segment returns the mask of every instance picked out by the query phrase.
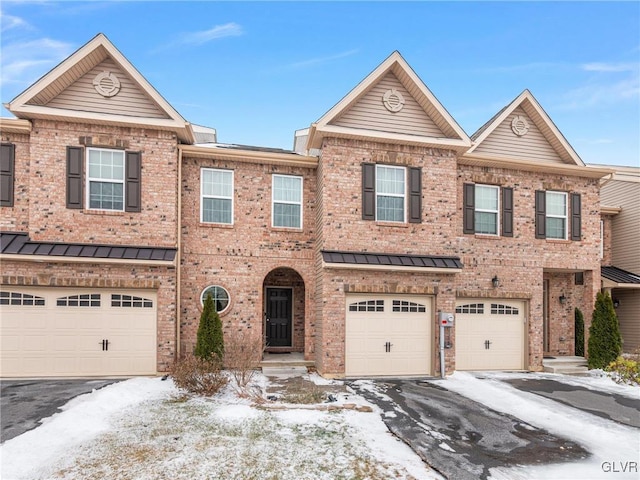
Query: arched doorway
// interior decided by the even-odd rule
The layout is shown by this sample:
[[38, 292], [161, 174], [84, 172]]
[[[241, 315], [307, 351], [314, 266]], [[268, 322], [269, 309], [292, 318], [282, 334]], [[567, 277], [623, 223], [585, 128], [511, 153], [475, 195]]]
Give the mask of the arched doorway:
[[304, 352], [305, 326], [305, 284], [299, 273], [289, 267], [281, 267], [273, 270], [265, 277], [263, 284], [263, 304], [264, 320], [263, 327], [265, 352]]

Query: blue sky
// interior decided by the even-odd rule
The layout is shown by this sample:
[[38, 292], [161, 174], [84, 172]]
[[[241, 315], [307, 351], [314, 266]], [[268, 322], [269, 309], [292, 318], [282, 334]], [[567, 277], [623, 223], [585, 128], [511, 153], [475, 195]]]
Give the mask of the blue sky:
[[[217, 128], [220, 142], [292, 148], [294, 130], [310, 126], [345, 95], [391, 53], [397, 49], [469, 136], [526, 88], [531, 91], [585, 162], [640, 167], [640, 2], [255, 2], [66, 2], [2, 0], [1, 8], [1, 100], [6, 103], [101, 31], [189, 122]], [[3, 107], [1, 116], [11, 116]]]

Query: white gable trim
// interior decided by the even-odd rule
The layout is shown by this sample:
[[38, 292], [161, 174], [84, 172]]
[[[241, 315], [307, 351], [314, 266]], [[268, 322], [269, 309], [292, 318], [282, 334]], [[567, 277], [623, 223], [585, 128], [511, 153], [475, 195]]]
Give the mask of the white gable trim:
[[[76, 65], [100, 48], [104, 48], [108, 54], [130, 77], [167, 115], [170, 119], [167, 123], [177, 132], [181, 139], [194, 143], [193, 135], [190, 125], [155, 89], [108, 39], [104, 34], [100, 33], [90, 41], [42, 77], [8, 104], [6, 108], [16, 116], [30, 118], [31, 113], [40, 117], [61, 115], [66, 117], [69, 112], [61, 112], [57, 109], [51, 107], [28, 105], [29, 101], [47, 89], [51, 87], [53, 83], [65, 75]], [[98, 117], [103, 120], [114, 118], [115, 123], [120, 122], [117, 115], [87, 113], [76, 111], [73, 115], [76, 119], [83, 118], [94, 120]], [[135, 123], [154, 125], [153, 119], [139, 118]]]
[[584, 167], [584, 163], [534, 97], [529, 90], [525, 90], [493, 119], [490, 124], [486, 126], [480, 135], [474, 140], [471, 148], [466, 152], [465, 156], [473, 157], [475, 151], [496, 129], [500, 125], [519, 107], [523, 108], [527, 114], [560, 157], [566, 163]]
[[[449, 133], [449, 137], [437, 139], [436, 144], [442, 146], [464, 147], [465, 149], [471, 146], [471, 141], [468, 136], [422, 81], [399, 53], [395, 51], [342, 99], [312, 125], [308, 142], [307, 149], [320, 148], [324, 132], [339, 136], [341, 132], [329, 124], [337, 119], [367, 93], [372, 86], [385, 77], [387, 73], [392, 72], [423, 108], [428, 104], [434, 108], [438, 118], [433, 118], [434, 122], [444, 131]], [[413, 139], [411, 143], [420, 144], [434, 143], [432, 137], [405, 135]], [[371, 131], [365, 136], [372, 138], [383, 140], [395, 135], [384, 132], [377, 132]]]

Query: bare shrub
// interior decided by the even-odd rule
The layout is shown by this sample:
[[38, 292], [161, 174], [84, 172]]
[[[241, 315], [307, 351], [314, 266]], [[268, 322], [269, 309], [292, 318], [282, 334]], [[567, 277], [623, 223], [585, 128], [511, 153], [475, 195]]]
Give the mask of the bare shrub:
[[230, 372], [241, 392], [245, 392], [247, 388], [258, 368], [263, 349], [261, 343], [261, 339], [252, 339], [247, 330], [242, 330], [229, 341], [225, 347], [224, 361], [226, 367]]
[[170, 375], [178, 388], [195, 394], [207, 396], [213, 396], [218, 392], [228, 383], [228, 379], [222, 370], [220, 362], [215, 360], [207, 360], [190, 355], [188, 355], [183, 358], [175, 362], [170, 371]]

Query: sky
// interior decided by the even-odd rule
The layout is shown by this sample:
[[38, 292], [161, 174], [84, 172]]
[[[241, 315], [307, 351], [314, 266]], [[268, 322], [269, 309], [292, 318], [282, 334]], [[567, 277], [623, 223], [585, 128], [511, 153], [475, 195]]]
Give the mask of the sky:
[[[93, 1], [1, 0], [0, 95], [3, 104], [11, 100], [101, 31], [188, 122], [217, 129], [219, 142], [292, 149], [294, 130], [309, 127], [390, 55], [396, 49], [469, 136], [525, 89], [529, 89], [585, 163], [640, 167], [640, 2], [455, 2], [325, 2]], [[0, 116], [12, 116], [3, 107]]]

